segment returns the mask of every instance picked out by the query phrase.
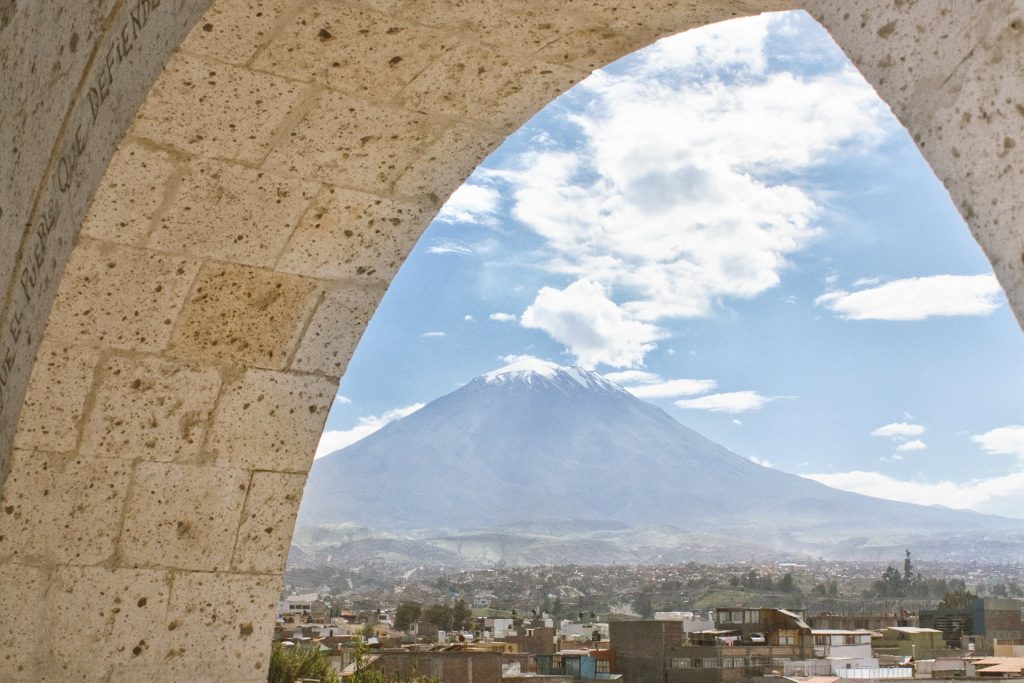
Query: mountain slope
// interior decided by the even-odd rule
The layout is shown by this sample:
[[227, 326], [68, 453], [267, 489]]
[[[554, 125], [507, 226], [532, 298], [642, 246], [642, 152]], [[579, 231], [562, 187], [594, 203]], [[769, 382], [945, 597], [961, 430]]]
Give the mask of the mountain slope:
[[891, 502], [840, 491], [785, 472], [759, 466], [690, 430], [658, 408], [643, 401], [595, 373], [532, 360], [489, 373], [358, 442], [314, 462], [300, 513], [299, 524], [351, 522], [384, 529], [475, 528], [529, 521], [610, 520], [636, 526], [663, 524], [681, 529], [748, 538], [779, 547], [814, 538], [836, 540], [836, 534], [894, 540], [905, 530], [922, 533], [957, 531], [976, 534], [1024, 526], [1021, 522], [972, 513]]

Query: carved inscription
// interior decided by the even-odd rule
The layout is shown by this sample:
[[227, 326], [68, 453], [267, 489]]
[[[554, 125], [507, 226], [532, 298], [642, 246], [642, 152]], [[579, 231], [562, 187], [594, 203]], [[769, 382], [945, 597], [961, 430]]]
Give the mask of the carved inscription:
[[54, 279], [65, 259], [71, 236], [56, 236], [54, 229], [61, 215], [65, 195], [76, 186], [81, 176], [79, 164], [88, 146], [91, 131], [101, 122], [115, 87], [123, 63], [139, 45], [151, 17], [164, 0], [136, 0], [127, 10], [127, 17], [106, 36], [106, 42], [96, 47], [87, 87], [75, 104], [69, 126], [59, 144], [60, 153], [48, 176], [46, 193], [35, 218], [18, 265], [19, 269], [6, 325], [1, 331], [3, 346], [0, 355], [0, 425], [13, 405], [12, 378], [21, 353], [34, 352], [35, 344], [28, 331], [33, 312], [41, 293], [49, 292]]

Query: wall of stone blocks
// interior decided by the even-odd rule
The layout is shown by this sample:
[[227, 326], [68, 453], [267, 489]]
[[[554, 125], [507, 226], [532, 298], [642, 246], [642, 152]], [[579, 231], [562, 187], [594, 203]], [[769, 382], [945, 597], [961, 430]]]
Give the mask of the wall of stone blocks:
[[[0, 563], [0, 615], [33, 605], [34, 620], [0, 621], [0, 680], [265, 681], [272, 615], [306, 472], [336, 387], [362, 331], [400, 264], [443, 201], [492, 149], [543, 105], [601, 65], [666, 35], [714, 21], [792, 5], [774, 0], [675, 2], [567, 0], [554, 6], [540, 0], [118, 0], [74, 4], [0, 0], [0, 82], [12, 85], [0, 102]], [[1024, 186], [1019, 132], [1024, 118], [1023, 7], [1012, 0], [807, 1], [804, 6], [822, 21], [908, 127], [986, 250], [1019, 318], [1024, 312], [1024, 234], [1019, 215]]]

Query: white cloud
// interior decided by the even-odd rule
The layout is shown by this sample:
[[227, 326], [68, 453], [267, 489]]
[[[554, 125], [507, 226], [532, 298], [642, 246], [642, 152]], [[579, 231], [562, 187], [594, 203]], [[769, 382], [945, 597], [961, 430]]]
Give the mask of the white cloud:
[[446, 333], [442, 331], [429, 331], [420, 334], [420, 336], [425, 337], [445, 337]]
[[1024, 460], [1024, 426], [1018, 425], [1011, 425], [994, 429], [983, 434], [971, 436], [971, 441], [980, 445], [985, 452], [995, 454], [1015, 455]]
[[901, 452], [914, 451], [918, 451], [927, 449], [927, 445], [921, 439], [917, 439], [899, 444], [896, 450]]
[[488, 317], [492, 320], [500, 322], [514, 322], [517, 320], [517, 316], [513, 314], [504, 312], [497, 312], [492, 314]]
[[647, 352], [656, 347], [655, 341], [665, 335], [658, 327], [637, 320], [628, 312], [609, 299], [602, 284], [586, 280], [578, 280], [562, 290], [546, 287], [542, 288], [533, 302], [522, 314], [521, 323], [523, 327], [543, 330], [557, 341], [565, 345], [581, 367], [592, 369], [600, 364], [616, 367], [635, 367], [641, 365]]
[[345, 405], [352, 404], [352, 400], [349, 398], [341, 394], [337, 394], [335, 398], [335, 402], [339, 404]]
[[699, 379], [676, 379], [666, 380], [656, 373], [639, 370], [628, 370], [626, 371], [604, 373], [604, 377], [622, 386], [639, 398], [647, 399], [652, 398], [663, 398], [701, 394], [717, 388], [717, 382], [713, 380]]
[[445, 254], [470, 255], [474, 253], [472, 248], [463, 244], [455, 242], [443, 242], [427, 247], [428, 253], [441, 255]]
[[475, 322], [476, 320], [474, 316], [468, 314], [464, 316], [463, 320], [466, 322]]
[[466, 223], [481, 222], [487, 223], [491, 221], [499, 206], [500, 200], [500, 193], [492, 187], [467, 182], [460, 186], [449, 198], [439, 213], [436, 219], [447, 223], [462, 222]]
[[774, 465], [769, 461], [765, 459], [760, 459], [755, 456], [750, 456], [749, 460], [754, 463], [767, 468], [774, 468]]
[[676, 400], [675, 405], [685, 409], [698, 409], [716, 412], [737, 413], [758, 410], [777, 397], [766, 397], [754, 391], [741, 391], [713, 394], [693, 399]]
[[412, 405], [391, 410], [379, 416], [367, 416], [359, 418], [356, 426], [348, 430], [325, 430], [321, 436], [314, 458], [319, 458], [346, 447], [370, 435], [389, 423], [407, 416], [423, 407], [425, 403], [417, 403]]
[[507, 355], [499, 356], [498, 359], [505, 364], [509, 365], [522, 363], [527, 364], [535, 364], [551, 362], [529, 354], [509, 354]]
[[879, 286], [852, 292], [841, 290], [824, 294], [815, 299], [816, 304], [826, 306], [842, 318], [860, 320], [916, 321], [935, 316], [986, 315], [996, 310], [1002, 302], [1002, 291], [994, 275], [959, 276], [955, 275], [935, 275], [926, 277], [909, 278], [892, 281]]
[[881, 281], [879, 277], [863, 277], [859, 278], [852, 283], [852, 286], [856, 288], [864, 287], [876, 285]]
[[938, 505], [1017, 517], [1023, 516], [1020, 502], [1024, 497], [1024, 471], [1001, 477], [964, 483], [945, 481], [930, 483], [915, 481], [902, 481], [877, 472], [853, 471], [842, 473], [806, 474], [802, 476], [835, 488], [885, 499], [927, 505]]
[[876, 429], [870, 433], [870, 436], [896, 438], [919, 436], [925, 432], [925, 427], [917, 424], [911, 424], [904, 422], [890, 423]]
[[[548, 270], [602, 284], [616, 293], [618, 306], [641, 322], [709, 315], [722, 298], [752, 298], [777, 285], [791, 255], [801, 250], [820, 233], [815, 223], [822, 209], [799, 184], [802, 175], [839, 150], [864, 148], [881, 137], [884, 106], [853, 68], [806, 76], [765, 72], [764, 40], [773, 17], [760, 16], [693, 30], [659, 43], [627, 74], [599, 71], [583, 82], [584, 94], [593, 99], [568, 119], [578, 126], [583, 141], [580, 150], [550, 149], [522, 154], [505, 168], [487, 171], [488, 181], [510, 185], [513, 216], [546, 241]], [[724, 67], [728, 82], [706, 71]]]
[[662, 378], [656, 373], [640, 370], [627, 370], [625, 371], [612, 372], [602, 373], [605, 378], [620, 385], [633, 384], [651, 384], [661, 382]]
[[628, 386], [624, 388], [639, 398], [645, 399], [656, 398], [664, 398], [702, 394], [717, 388], [717, 382], [713, 380], [693, 379], [677, 379], [645, 384], [638, 386]]

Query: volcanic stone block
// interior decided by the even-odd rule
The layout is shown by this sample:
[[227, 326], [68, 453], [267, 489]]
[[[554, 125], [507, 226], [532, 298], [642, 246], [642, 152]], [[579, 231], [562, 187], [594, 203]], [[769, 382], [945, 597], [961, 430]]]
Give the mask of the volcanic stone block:
[[142, 462], [136, 465], [132, 490], [128, 500], [120, 550], [124, 562], [133, 567], [160, 567], [209, 571], [229, 568], [235, 535], [248, 487], [249, 472], [221, 467]]
[[501, 142], [500, 137], [494, 131], [460, 124], [456, 124], [444, 131], [410, 163], [408, 167], [395, 183], [395, 193], [402, 196], [425, 195], [434, 204], [439, 206], [454, 192], [470, 173], [475, 165]]
[[198, 263], [181, 257], [84, 239], [76, 248], [66, 269], [47, 329], [49, 338], [137, 351], [158, 351], [165, 347], [171, 335], [172, 323], [199, 268]]
[[526, 60], [507, 55], [484, 45], [472, 44], [461, 46], [444, 54], [413, 81], [402, 93], [402, 99], [408, 108], [488, 123], [509, 134], [536, 112], [538, 102], [550, 101], [586, 76], [586, 72], [544, 62]]
[[11, 472], [7, 480], [3, 509], [0, 513], [0, 557], [16, 562], [80, 564], [91, 564], [105, 560], [113, 555], [120, 526], [121, 512], [127, 490], [131, 465], [123, 460], [59, 456], [17, 449], [13, 455]]
[[316, 376], [281, 373], [262, 370], [249, 370], [238, 380], [224, 388], [207, 442], [207, 455], [221, 465], [251, 469], [304, 473], [308, 470], [320, 434], [337, 387], [336, 380]]
[[279, 576], [252, 574], [235, 575], [194, 572], [176, 575], [173, 583], [166, 625], [170, 632], [169, 647], [164, 661], [175, 666], [202, 663], [218, 674], [217, 680], [244, 680], [247, 675], [265, 680], [270, 651], [269, 645], [273, 631], [273, 620], [265, 617], [274, 613], [281, 585]]
[[197, 161], [190, 164], [178, 192], [157, 224], [149, 244], [157, 250], [183, 251], [189, 254], [256, 266], [272, 266], [305, 210], [319, 189], [319, 184], [275, 177], [267, 173], [221, 162]]
[[151, 230], [153, 219], [173, 184], [179, 163], [166, 152], [128, 139], [122, 143], [115, 154], [82, 226], [82, 233], [92, 238], [134, 246], [143, 246]]
[[434, 136], [441, 126], [422, 113], [372, 104], [341, 93], [325, 91], [284, 140], [267, 158], [266, 167], [274, 171], [303, 178], [318, 178], [335, 185], [378, 193], [391, 184]]
[[259, 48], [269, 40], [277, 23], [285, 12], [290, 9], [290, 4], [276, 0], [218, 0], [195, 26], [182, 45], [183, 50], [199, 55], [209, 56], [221, 61], [242, 65], [247, 64]]
[[156, 570], [109, 569], [97, 567], [64, 568], [57, 569], [55, 583], [49, 593], [50, 617], [52, 621], [54, 662], [64, 674], [63, 680], [103, 680], [110, 671], [132, 666], [139, 667], [158, 665], [165, 654], [153, 646], [164, 637], [171, 576], [167, 572]]
[[291, 366], [298, 371], [318, 373], [339, 378], [344, 374], [348, 363], [367, 325], [386, 289], [384, 282], [371, 282], [359, 285], [339, 283], [327, 292], [318, 307], [307, 329]]
[[259, 162], [269, 150], [276, 129], [301, 98], [300, 84], [268, 74], [257, 73], [235, 66], [183, 54], [170, 63], [146, 101], [132, 130], [132, 134], [166, 146], [209, 158], [242, 160], [254, 163]]
[[310, 279], [240, 265], [212, 263], [204, 267], [181, 316], [173, 343], [173, 351], [176, 355], [190, 358], [227, 361], [268, 368], [284, 368], [288, 363], [289, 355], [298, 343], [303, 328], [317, 301], [319, 290], [318, 284]]
[[255, 472], [252, 478], [238, 534], [232, 565], [234, 571], [273, 574], [284, 572], [296, 516], [306, 479], [304, 475], [273, 472]]
[[330, 187], [307, 213], [277, 266], [282, 270], [322, 278], [368, 278], [389, 280], [396, 272], [430, 220], [433, 210], [422, 204], [404, 203], [370, 194]]
[[44, 342], [37, 355], [29, 390], [22, 408], [15, 447], [57, 452], [69, 452], [75, 450], [85, 402], [92, 385], [99, 352], [91, 348]]
[[312, 3], [292, 19], [289, 23], [254, 60], [254, 67], [287, 77], [320, 82], [334, 89], [380, 100], [394, 97], [419, 73], [441, 54], [455, 45], [458, 39], [447, 32], [402, 22], [390, 16], [332, 2], [321, 1]]
[[192, 459], [199, 453], [208, 418], [220, 388], [220, 376], [216, 368], [191, 366], [162, 360], [157, 357], [129, 358], [113, 357], [103, 364], [91, 411], [85, 422], [81, 452], [85, 454], [157, 461], [180, 461]]

